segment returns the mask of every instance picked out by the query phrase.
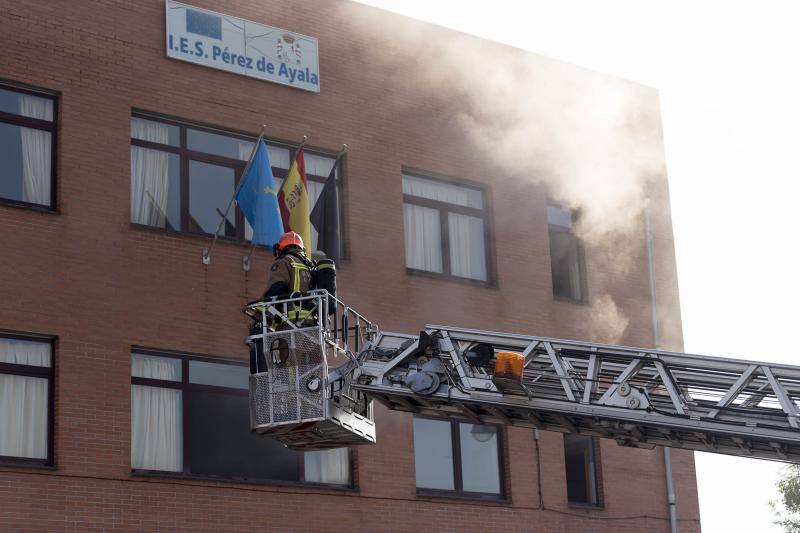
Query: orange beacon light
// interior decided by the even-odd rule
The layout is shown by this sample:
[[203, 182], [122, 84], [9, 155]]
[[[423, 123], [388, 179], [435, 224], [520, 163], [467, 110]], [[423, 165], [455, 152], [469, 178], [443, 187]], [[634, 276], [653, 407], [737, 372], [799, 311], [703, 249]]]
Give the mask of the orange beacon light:
[[524, 356], [520, 353], [505, 351], [501, 351], [496, 354], [496, 359], [494, 375], [494, 379], [501, 379], [521, 383], [523, 378]]

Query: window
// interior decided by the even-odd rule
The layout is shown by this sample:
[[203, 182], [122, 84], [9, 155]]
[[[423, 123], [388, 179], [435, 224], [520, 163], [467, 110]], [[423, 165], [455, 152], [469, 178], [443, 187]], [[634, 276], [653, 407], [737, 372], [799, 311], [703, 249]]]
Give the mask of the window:
[[598, 475], [596, 445], [596, 439], [588, 436], [573, 434], [564, 434], [564, 448], [568, 503], [591, 505], [600, 505]]
[[497, 426], [479, 425], [464, 422], [450, 421], [414, 417], [413, 424], [416, 478], [416, 486], [420, 494], [459, 495], [480, 498], [500, 499], [503, 495], [502, 460], [502, 433]]
[[0, 85], [0, 178], [0, 198], [11, 203], [29, 206], [42, 206], [52, 210], [55, 206], [54, 170], [55, 166], [55, 134], [56, 99], [53, 95]]
[[0, 335], [0, 462], [9, 463], [52, 465], [53, 378], [52, 341], [48, 339]]
[[350, 454], [348, 448], [304, 453], [290, 450], [275, 441], [250, 432], [248, 393], [248, 367], [238, 363], [206, 360], [185, 356], [170, 356], [135, 350], [132, 354], [131, 429], [131, 466], [136, 471], [172, 472], [186, 475], [227, 479], [315, 483], [345, 486], [351, 486]]
[[[131, 118], [131, 219], [133, 223], [179, 231], [206, 234], [214, 233], [234, 193], [254, 147], [254, 138], [135, 113]], [[310, 206], [312, 210], [336, 161], [336, 157], [305, 151], [305, 165], [308, 182]], [[296, 150], [286, 145], [268, 142], [267, 147], [274, 177], [279, 188], [287, 174]], [[220, 236], [245, 241], [252, 237], [252, 229], [238, 208], [233, 208], [228, 214], [220, 230]], [[318, 235], [312, 225], [311, 250], [316, 250]], [[338, 166], [334, 174], [340, 179]]]
[[570, 211], [550, 204], [547, 208], [553, 290], [554, 296], [577, 301], [585, 301], [585, 295], [583, 253], [582, 247], [573, 229], [575, 215]]
[[405, 250], [407, 268], [411, 271], [421, 271], [488, 282], [487, 265], [487, 229], [484, 195], [481, 189], [453, 184], [412, 175], [404, 174], [402, 178], [404, 205]]

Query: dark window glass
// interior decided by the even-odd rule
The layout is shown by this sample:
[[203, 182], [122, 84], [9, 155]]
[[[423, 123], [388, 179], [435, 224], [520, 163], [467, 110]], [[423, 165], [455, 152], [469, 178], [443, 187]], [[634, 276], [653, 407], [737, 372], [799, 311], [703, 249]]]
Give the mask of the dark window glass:
[[247, 390], [248, 384], [249, 368], [237, 365], [223, 365], [216, 363], [198, 360], [189, 360], [190, 383], [195, 383], [223, 387], [235, 388]]
[[227, 158], [247, 161], [251, 154], [254, 144], [252, 141], [244, 140], [240, 139], [193, 129], [188, 129], [187, 134], [188, 148], [192, 150], [222, 156]]
[[479, 497], [499, 498], [502, 494], [501, 459], [501, 434], [497, 427], [460, 422], [414, 417], [413, 422], [415, 459], [416, 485], [421, 493], [456, 494]]
[[[131, 219], [133, 223], [187, 232], [214, 233], [241, 178], [254, 146], [254, 139], [218, 130], [210, 130], [170, 120], [134, 114], [131, 119]], [[335, 157], [312, 152], [304, 149], [310, 208], [313, 209], [332, 168], [338, 185], [340, 181], [339, 170]], [[276, 185], [280, 187], [296, 153], [296, 149], [274, 143], [266, 143]], [[233, 207], [220, 230], [220, 235], [233, 239], [249, 241], [252, 236], [252, 229], [238, 208]], [[310, 251], [317, 250], [318, 234], [312, 225]], [[470, 231], [470, 223], [464, 223], [465, 231]]]
[[553, 292], [555, 296], [580, 301], [585, 300], [583, 257], [582, 248], [578, 239], [573, 230], [573, 213], [567, 210], [552, 206], [548, 206], [549, 235]]
[[489, 280], [487, 253], [485, 204], [482, 190], [472, 187], [458, 185], [416, 176], [403, 174], [402, 179], [404, 198], [404, 224], [406, 265], [408, 269], [482, 281]]
[[232, 395], [219, 392], [191, 391], [187, 394], [189, 419], [189, 462], [192, 474], [240, 478], [266, 479], [288, 481], [298, 481], [302, 480], [300, 469], [302, 453], [287, 449], [279, 443], [251, 432], [249, 425], [249, 404], [247, 395]]
[[53, 182], [54, 166], [55, 98], [48, 96], [32, 94], [28, 91], [16, 90], [0, 87], [0, 198], [17, 203], [53, 208], [54, 187]]
[[[235, 169], [196, 161], [189, 161], [189, 229], [194, 232], [209, 233], [214, 233], [236, 188]], [[236, 214], [235, 210], [229, 210], [222, 231], [225, 236], [236, 237]]]
[[26, 91], [19, 91], [6, 87], [7, 88], [0, 87], [0, 111], [11, 114], [32, 118], [44, 120], [49, 122], [53, 122], [53, 98], [49, 96], [40, 96], [34, 95]]
[[52, 342], [48, 340], [34, 340], [18, 336], [0, 336], [0, 463], [43, 465], [52, 465], [52, 436], [53, 402], [52, 393], [53, 365]]
[[595, 445], [594, 437], [572, 434], [564, 434], [564, 443], [565, 462], [568, 502], [573, 503], [593, 505], [599, 505]]
[[244, 480], [265, 480], [316, 483], [347, 486], [351, 484], [349, 452], [346, 448], [312, 452], [296, 452], [271, 439], [250, 432], [249, 409], [247, 390], [249, 370], [245, 365], [222, 363], [188, 357], [164, 356], [134, 352], [132, 356], [131, 464], [134, 470], [181, 473], [187, 475]]
[[0, 181], [0, 196], [8, 199], [23, 200], [23, 172], [22, 149], [21, 133], [23, 128], [15, 125], [0, 122], [0, 161], [3, 161], [2, 169], [3, 177]]

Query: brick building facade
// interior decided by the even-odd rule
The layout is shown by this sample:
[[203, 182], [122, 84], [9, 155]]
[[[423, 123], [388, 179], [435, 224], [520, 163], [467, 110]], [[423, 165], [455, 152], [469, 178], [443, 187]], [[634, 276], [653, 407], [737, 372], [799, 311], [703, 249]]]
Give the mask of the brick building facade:
[[[342, 142], [350, 148], [338, 167], [345, 255], [339, 269], [340, 297], [388, 331], [416, 332], [427, 322], [595, 341], [595, 299], [610, 294], [628, 323], [617, 342], [651, 347], [654, 338], [644, 229], [636, 230], [629, 264], [620, 267], [609, 244], [576, 244], [568, 211], [550, 205], [544, 184], [504, 172], [477, 151], [457, 120], [459, 93], [420, 97], [411, 64], [378, 61], [374, 47], [350, 25], [352, 13], [369, 13], [388, 27], [409, 22], [398, 16], [339, 1], [194, 0], [199, 7], [317, 37], [320, 51], [321, 91], [317, 94], [170, 59], [165, 56], [164, 1], [0, 2], [0, 248], [0, 378], [0, 414], [6, 417], [0, 433], [0, 531], [150, 530], [177, 531], [323, 530], [396, 531], [669, 531], [665, 475], [662, 451], [625, 448], [606, 440], [566, 443], [563, 434], [507, 427], [496, 436], [500, 489], [475, 497], [464, 486], [465, 463], [451, 491], [432, 493], [421, 486], [412, 416], [377, 408], [378, 445], [355, 449], [344, 461], [347, 472], [329, 480], [303, 455], [285, 472], [276, 465], [251, 476], [221, 474], [219, 464], [202, 465], [204, 452], [224, 459], [257, 443], [226, 451], [224, 438], [213, 441], [217, 393], [239, 406], [242, 395], [202, 374], [203, 365], [246, 363], [244, 304], [262, 293], [271, 254], [256, 249], [249, 272], [242, 271], [242, 257], [250, 250], [242, 217], [234, 214], [207, 267], [200, 260], [217, 207], [224, 208], [244, 165], [246, 149], [264, 122], [277, 178], [305, 134], [311, 178], [320, 187]], [[659, 324], [664, 347], [681, 349], [676, 273], [665, 171], [650, 189]], [[171, 466], [137, 468], [136, 392], [159, 385], [179, 400], [178, 453]], [[680, 531], [699, 531], [699, 512], [692, 452], [672, 451]], [[443, 239], [433, 246], [435, 259], [408, 251], [409, 218], [417, 208], [439, 211]], [[176, 376], [136, 374], [136, 357], [176, 363]], [[155, 167], [171, 200], [140, 195], [136, 183], [152, 178]], [[453, 231], [458, 220], [467, 220], [466, 235], [480, 235], [481, 250], [453, 251], [465, 245]], [[568, 445], [579, 449], [577, 492], [568, 493]], [[549, 60], [491, 43], [481, 44], [534, 62]], [[445, 194], [432, 203], [429, 188], [442, 186]], [[446, 37], [456, 33], [419, 24]], [[459, 191], [479, 200], [453, 200]], [[263, 454], [246, 460], [269, 463]], [[250, 465], [227, 466], [249, 472]]]

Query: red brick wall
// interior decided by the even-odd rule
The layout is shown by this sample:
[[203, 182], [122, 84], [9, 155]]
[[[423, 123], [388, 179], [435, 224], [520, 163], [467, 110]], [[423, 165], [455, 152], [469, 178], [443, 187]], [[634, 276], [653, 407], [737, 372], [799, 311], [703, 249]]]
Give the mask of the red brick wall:
[[[410, 416], [377, 409], [379, 445], [358, 450], [358, 492], [217, 483], [180, 479], [135, 477], [130, 474], [130, 351], [132, 344], [244, 359], [242, 303], [262, 293], [269, 257], [259, 250], [249, 274], [240, 270], [245, 245], [218, 242], [210, 267], [199, 261], [204, 238], [130, 226], [130, 114], [133, 107], [255, 134], [264, 122], [271, 137], [298, 140], [307, 133], [313, 146], [334, 151], [348, 143], [344, 195], [349, 258], [340, 268], [341, 297], [388, 330], [415, 331], [428, 322], [573, 338], [589, 338], [591, 307], [552, 300], [544, 189], [525, 180], [499, 179], [498, 170], [479, 158], [457, 126], [448, 98], [417, 100], [412, 83], [388, 86], [384, 80], [399, 77], [391, 63], [377, 64], [341, 14], [339, 1], [194, 0], [195, 5], [311, 35], [319, 38], [322, 93], [314, 94], [165, 58], [164, 45], [164, 1], [86, 0], [81, 2], [0, 0], [0, 78], [59, 91], [57, 215], [0, 205], [0, 328], [56, 335], [55, 470], [0, 468], [0, 531], [113, 530], [352, 530], [668, 531], [662, 452], [626, 449], [602, 441], [603, 510], [568, 509], [561, 434], [541, 434], [542, 487], [538, 487], [532, 430], [508, 428], [510, 503], [492, 504], [416, 497]], [[496, 287], [484, 287], [405, 274], [401, 182], [402, 164], [488, 184], [493, 213], [494, 254], [498, 268]], [[589, 299], [602, 292], [612, 294], [630, 322], [621, 341], [633, 345], [653, 345], [644, 240], [634, 248], [633, 268], [620, 268], [602, 248], [586, 250]], [[680, 321], [666, 179], [659, 181], [654, 214], [658, 295], [665, 345], [680, 348]], [[681, 531], [699, 530], [699, 515], [692, 453], [674, 451], [673, 458]], [[404, 114], [383, 101], [411, 103]], [[387, 26], [398, 19], [386, 13]], [[539, 489], [546, 507], [539, 510]]]

